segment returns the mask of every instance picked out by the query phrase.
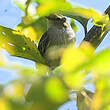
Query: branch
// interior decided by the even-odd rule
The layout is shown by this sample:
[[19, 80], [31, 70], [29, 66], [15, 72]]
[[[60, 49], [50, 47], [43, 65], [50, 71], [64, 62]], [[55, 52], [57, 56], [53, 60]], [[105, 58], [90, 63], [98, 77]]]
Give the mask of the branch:
[[[90, 43], [91, 43], [94, 48], [97, 48], [105, 37], [108, 32], [108, 30], [104, 30], [100, 27], [96, 26], [93, 26], [86, 35], [81, 44], [85, 41], [89, 42]], [[108, 14], [110, 19], [110, 6], [105, 10], [104, 14]]]
[[78, 110], [91, 110], [90, 104], [91, 105], [94, 93], [92, 93], [92, 92], [85, 89], [86, 90], [81, 91], [77, 93], [77, 106]]

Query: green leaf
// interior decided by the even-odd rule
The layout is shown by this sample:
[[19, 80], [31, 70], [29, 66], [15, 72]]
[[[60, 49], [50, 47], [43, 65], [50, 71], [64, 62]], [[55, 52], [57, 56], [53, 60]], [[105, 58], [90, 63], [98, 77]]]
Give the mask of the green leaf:
[[51, 101], [57, 103], [65, 103], [63, 102], [67, 101], [68, 97], [68, 93], [64, 85], [61, 80], [62, 79], [55, 78], [51, 78], [44, 84], [46, 84], [45, 89], [46, 94]]
[[94, 49], [91, 47], [91, 45], [85, 43], [84, 46], [83, 46], [79, 48], [75, 48], [77, 47], [70, 46], [67, 48], [65, 50], [63, 54], [61, 62], [62, 66], [62, 69], [63, 73], [67, 74], [68, 73], [73, 73], [74, 71], [77, 72], [78, 71], [79, 73], [81, 67], [81, 70], [83, 69], [82, 66], [84, 66], [84, 63], [90, 59], [90, 58], [93, 54]]
[[38, 63], [40, 63], [44, 64], [45, 62], [38, 49], [37, 48], [36, 44], [32, 41], [31, 42], [30, 38], [26, 38], [23, 34], [22, 36], [21, 33], [11, 29], [1, 26], [0, 27], [0, 47], [1, 47], [5, 49], [13, 56], [15, 56], [28, 59], [34, 61]]
[[[108, 74], [110, 70], [110, 49], [106, 49], [94, 55], [93, 54], [93, 49], [90, 47], [89, 49], [87, 45], [85, 45], [83, 49], [81, 48], [75, 49], [77, 48], [68, 48], [66, 49], [62, 58], [62, 60], [61, 64], [63, 65], [61, 69], [62, 69], [62, 72], [67, 74], [68, 73], [75, 73], [79, 72], [83, 70], [87, 70], [85, 71], [86, 73], [84, 74], [88, 74], [90, 72], [96, 73], [98, 74], [94, 74], [96, 78], [97, 77], [100, 76], [104, 74]], [[70, 59], [74, 59], [75, 60], [72, 60]], [[90, 51], [91, 48], [91, 53]], [[71, 62], [69, 61], [71, 60]]]
[[68, 6], [69, 10], [66, 10], [62, 8], [63, 9], [59, 10], [61, 13], [66, 15], [66, 16], [74, 18], [74, 16], [78, 16], [88, 19], [92, 18], [94, 21], [100, 21], [103, 16], [94, 10], [90, 8], [90, 9], [85, 8], [81, 7], [74, 7], [70, 6], [69, 8]]
[[42, 4], [37, 7], [37, 15], [41, 17], [44, 16], [54, 13], [56, 13], [60, 11], [65, 11], [71, 9], [71, 4], [59, 1], [53, 1], [55, 0], [51, 1], [48, 2], [47, 0], [46, 2]]
[[[45, 4], [47, 2], [57, 2], [56, 0], [45, 0], [47, 1], [43, 0], [34, 0], [38, 3], [41, 4]], [[67, 1], [65, 0], [58, 0], [58, 2], [63, 2]]]
[[[102, 20], [103, 16], [99, 14], [99, 13], [92, 9], [90, 9], [79, 7], [72, 7], [66, 10], [63, 9], [59, 10], [58, 14], [59, 13], [60, 13], [66, 16], [74, 19], [81, 23], [84, 28], [85, 34], [86, 36], [87, 30], [87, 24], [90, 18], [91, 19], [92, 18], [93, 19], [93, 23], [96, 25], [100, 26], [103, 26], [104, 21], [103, 23]], [[99, 24], [100, 21], [100, 25]]]
[[35, 81], [34, 82], [29, 90], [26, 96], [26, 101], [32, 103], [33, 103], [32, 108], [32, 110], [53, 110], [53, 109], [57, 110], [60, 105], [64, 103], [68, 100], [68, 92], [62, 82], [58, 79], [53, 77], [50, 77], [48, 78], [45, 77], [41, 79], [40, 78]]
[[74, 16], [74, 19], [81, 23], [84, 28], [85, 34], [86, 36], [87, 32], [87, 24], [89, 20], [89, 19], [84, 18], [80, 16]]
[[[87, 24], [89, 19], [92, 18], [93, 20], [93, 22], [95, 25], [103, 27], [103, 26], [105, 23], [106, 25], [105, 20], [104, 18], [108, 18], [107, 17], [103, 15], [103, 16], [99, 14], [99, 13], [92, 9], [91, 8], [89, 9], [81, 7], [74, 7], [69, 3], [64, 0], [57, 0], [59, 1], [53, 0], [32, 0], [31, 2], [33, 2], [33, 1], [37, 3], [37, 15], [41, 17], [54, 13], [59, 13], [74, 19], [81, 23], [84, 28], [85, 34], [86, 36], [87, 30]], [[23, 5], [19, 5], [21, 3], [17, 2], [18, 6], [18, 7], [21, 6]], [[24, 10], [25, 8], [27, 6], [24, 6]], [[30, 2], [30, 0], [28, 0], [29, 2]], [[108, 22], [108, 19], [107, 20]]]
[[104, 73], [105, 74], [109, 72], [110, 70], [110, 49], [106, 49], [97, 54], [91, 59], [90, 64], [91, 64], [90, 67], [91, 69], [97, 72], [99, 73], [97, 74], [103, 74]]
[[83, 25], [85, 32], [85, 36], [87, 32], [87, 24], [89, 19], [91, 18], [93, 19], [93, 23], [99, 26], [102, 26], [104, 22], [101, 22], [103, 17], [99, 13], [92, 9], [90, 9], [79, 7], [74, 7], [70, 4], [67, 2], [57, 1], [53, 0], [51, 1], [49, 0], [45, 2], [42, 0], [40, 1], [44, 2], [40, 4], [37, 9], [37, 15], [41, 17], [44, 16], [48, 15], [52, 13], [59, 13], [63, 15], [68, 17], [73, 18], [78, 21]]
[[[39, 18], [35, 20], [33, 19], [34, 20], [30, 19], [32, 20], [27, 20], [29, 21], [25, 23], [25, 21], [21, 21], [23, 22], [19, 24], [16, 29], [19, 30], [20, 28], [21, 32], [22, 30], [24, 34], [25, 34], [25, 30], [27, 30], [29, 32], [28, 28], [31, 27], [34, 31], [36, 35], [36, 38], [35, 36], [34, 41], [38, 42], [40, 39], [42, 35], [47, 29], [47, 23], [45, 18]], [[31, 38], [29, 39], [33, 39], [30, 37], [34, 37], [32, 36], [27, 36]], [[32, 35], [32, 34], [31, 33], [31, 35]], [[25, 36], [26, 36], [27, 35], [25, 35]]]

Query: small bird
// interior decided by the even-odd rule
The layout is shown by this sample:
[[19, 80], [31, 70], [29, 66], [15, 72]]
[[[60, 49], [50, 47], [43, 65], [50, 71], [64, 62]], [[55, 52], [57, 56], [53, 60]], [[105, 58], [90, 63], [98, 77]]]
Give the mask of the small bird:
[[[46, 17], [47, 19], [47, 30], [42, 36], [39, 42], [38, 47], [39, 50], [41, 54], [45, 59], [47, 63], [47, 65], [51, 67], [52, 68], [54, 68], [60, 64], [60, 57], [59, 57], [57, 52], [58, 50], [59, 49], [67, 47], [67, 45], [73, 43], [74, 45], [75, 41], [75, 34], [70, 24], [69, 24], [64, 16], [59, 14], [60, 15], [56, 14], [52, 14]], [[48, 57], [49, 51], [51, 54], [53, 50], [54, 51], [53, 54], [54, 52], [54, 57], [56, 56], [55, 60], [53, 57], [53, 59]], [[50, 51], [47, 50], [51, 49], [50, 50]]]

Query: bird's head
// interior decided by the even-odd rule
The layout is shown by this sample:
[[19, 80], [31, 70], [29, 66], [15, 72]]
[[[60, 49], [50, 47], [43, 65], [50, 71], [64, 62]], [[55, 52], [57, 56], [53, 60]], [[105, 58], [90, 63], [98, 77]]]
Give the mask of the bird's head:
[[46, 16], [46, 17], [48, 21], [48, 25], [51, 26], [51, 25], [64, 26], [62, 25], [66, 22], [66, 18], [62, 15], [54, 14], [50, 14], [52, 15]]

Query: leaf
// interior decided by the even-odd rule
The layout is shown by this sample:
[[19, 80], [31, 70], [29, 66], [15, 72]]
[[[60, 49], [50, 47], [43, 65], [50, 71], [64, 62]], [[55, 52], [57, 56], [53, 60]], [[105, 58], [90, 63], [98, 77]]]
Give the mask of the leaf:
[[73, 74], [67, 73], [69, 74], [65, 74], [63, 78], [64, 81], [67, 87], [71, 90], [71, 89], [75, 90], [79, 90], [82, 89], [83, 86], [85, 82], [85, 75], [80, 73], [71, 73]]
[[4, 97], [0, 97], [0, 109], [3, 110], [9, 110], [10, 106], [8, 102]]
[[76, 69], [77, 71], [75, 72], [79, 71], [78, 72], [80, 71], [79, 68], [84, 69], [80, 67], [84, 66], [84, 64], [87, 60], [88, 62], [88, 60], [93, 54], [94, 48], [93, 50], [92, 46], [86, 43], [82, 46], [83, 47], [77, 48], [70, 45], [68, 48], [66, 48], [63, 54], [61, 62], [62, 66], [62, 72], [67, 73], [65, 74], [69, 73], [73, 73]]
[[59, 13], [63, 15], [68, 17], [73, 18], [81, 23], [84, 28], [85, 32], [85, 36], [87, 32], [87, 26], [88, 20], [92, 18], [93, 19], [93, 23], [96, 25], [101, 26], [103, 26], [103, 22], [104, 24], [103, 20], [102, 22], [103, 16], [99, 14], [99, 13], [92, 9], [89, 9], [81, 7], [74, 7], [70, 4], [67, 2], [57, 1], [53, 0], [51, 1], [49, 0], [45, 2], [42, 0], [40, 1], [44, 2], [40, 4], [37, 9], [37, 15], [41, 17], [44, 16], [48, 15], [52, 13]]
[[84, 18], [80, 16], [74, 16], [74, 19], [81, 23], [84, 28], [85, 36], [87, 33], [87, 24], [89, 20], [89, 19]]
[[[53, 13], [59, 13], [74, 19], [81, 23], [84, 28], [85, 34], [86, 36], [87, 30], [87, 24], [89, 19], [91, 18], [93, 19], [93, 23], [98, 26], [103, 26], [104, 23], [105, 25], [105, 21], [103, 19], [108, 17], [104, 16], [103, 16], [99, 14], [99, 13], [92, 9], [91, 8], [89, 9], [81, 7], [74, 7], [69, 3], [64, 0], [60, 0], [56, 1], [56, 0], [35, 0], [31, 1], [32, 2], [37, 3], [37, 15], [41, 17], [46, 16]], [[30, 0], [28, 0], [27, 3], [29, 2], [30, 3]], [[18, 5], [18, 2], [17, 3]], [[26, 12], [27, 14], [27, 11]]]
[[68, 93], [66, 89], [65, 88], [64, 83], [63, 85], [62, 81], [57, 78], [50, 78], [46, 83], [45, 90], [46, 94], [51, 101], [57, 103], [65, 103], [63, 102], [67, 101], [68, 97]]
[[[73, 18], [82, 24], [83, 28], [84, 26], [85, 36], [87, 33], [87, 24], [90, 18], [91, 19], [92, 18], [93, 19], [93, 23], [96, 25], [100, 26], [104, 26], [103, 25], [104, 22], [101, 22], [103, 17], [103, 16], [94, 10], [93, 9], [89, 9], [81, 7], [71, 7], [71, 8], [67, 10], [62, 10], [58, 12], [68, 17]], [[99, 22], [101, 23], [98, 23]]]
[[[19, 24], [16, 29], [19, 30], [24, 33], [25, 36], [30, 38], [31, 39], [32, 39], [37, 42], [39, 42], [40, 39], [43, 33], [46, 31], [47, 27], [47, 23], [45, 18], [39, 18], [35, 20], [33, 19], [26, 21], [21, 21], [23, 22]], [[30, 30], [31, 32], [32, 33], [29, 32]], [[31, 35], [34, 34], [34, 36]]]
[[45, 62], [38, 49], [37, 48], [36, 44], [32, 41], [31, 42], [30, 38], [26, 38], [23, 34], [22, 36], [21, 33], [11, 29], [1, 26], [0, 27], [0, 46], [5, 49], [13, 56], [24, 58], [34, 61], [38, 63], [46, 64], [45, 63]]
[[81, 7], [69, 7], [68, 6], [69, 10], [61, 9], [61, 11], [59, 10], [61, 13], [66, 15], [66, 16], [74, 18], [74, 16], [78, 16], [88, 19], [92, 18], [94, 21], [100, 21], [103, 16], [94, 10], [90, 8], [90, 9], [85, 8]]
[[55, 0], [48, 0], [45, 2], [44, 0], [40, 0], [43, 2], [37, 7], [37, 15], [41, 17], [44, 16], [54, 13], [57, 13], [58, 11], [71, 9], [71, 4], [66, 2], [62, 2], [62, 0], [57, 1]]
[[65, 88], [65, 87], [60, 80], [53, 77], [50, 77], [48, 78], [45, 77], [41, 79], [40, 78], [35, 81], [34, 82], [29, 90], [26, 96], [26, 101], [32, 103], [33, 103], [31, 110], [53, 110], [53, 107], [55, 110], [59, 109], [57, 108], [66, 101], [68, 100], [68, 92]]
[[[41, 4], [45, 4], [47, 2], [56, 2], [56, 0], [46, 0], [48, 1], [42, 0], [36, 0], [37, 3]], [[67, 0], [60, 0], [57, 2], [65, 2]]]
[[95, 82], [96, 82], [95, 87], [96, 85], [96, 91], [94, 96], [93, 101], [91, 105], [91, 110], [110, 110], [105, 108], [108, 108], [110, 105], [110, 84], [109, 75], [104, 75], [103, 73], [103, 76], [98, 77]]
[[97, 76], [98, 75], [100, 74], [100, 75], [105, 73], [105, 74], [109, 72], [110, 70], [110, 49], [106, 49], [97, 54], [90, 60], [90, 65], [91, 63], [90, 67], [93, 71], [98, 72]]
[[[92, 75], [96, 75], [94, 76], [97, 77], [104, 74], [108, 74], [110, 70], [110, 49], [106, 49], [94, 55], [93, 54], [94, 49], [92, 47], [88, 47], [90, 46], [84, 44], [83, 48], [79, 47], [81, 48], [76, 48], [78, 49], [71, 47], [73, 48], [67, 48], [64, 52], [64, 54], [61, 61], [62, 67], [61, 69], [63, 73], [76, 73], [83, 70], [86, 70], [87, 75], [89, 73], [87, 72], [91, 72], [95, 73]], [[98, 74], [95, 74], [96, 73]]]

